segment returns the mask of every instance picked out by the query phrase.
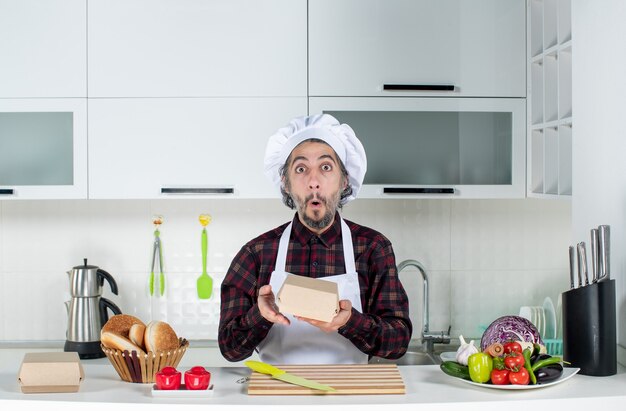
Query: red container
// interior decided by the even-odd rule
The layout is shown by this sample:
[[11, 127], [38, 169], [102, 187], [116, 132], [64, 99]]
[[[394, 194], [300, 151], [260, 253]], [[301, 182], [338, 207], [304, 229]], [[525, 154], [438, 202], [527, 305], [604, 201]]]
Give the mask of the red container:
[[208, 389], [210, 382], [211, 374], [204, 367], [196, 366], [185, 372], [184, 377], [185, 385], [188, 390], [204, 390]]
[[155, 374], [155, 382], [158, 390], [176, 390], [180, 388], [181, 382], [181, 372], [177, 371], [174, 367], [165, 367], [160, 371]]

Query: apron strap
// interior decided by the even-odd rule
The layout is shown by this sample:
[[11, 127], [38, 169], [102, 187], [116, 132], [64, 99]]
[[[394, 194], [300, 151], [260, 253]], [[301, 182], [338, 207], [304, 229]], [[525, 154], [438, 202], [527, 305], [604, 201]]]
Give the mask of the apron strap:
[[342, 237], [345, 265], [346, 273], [352, 273], [356, 272], [353, 244], [350, 230], [347, 224], [339, 215], [341, 221]]
[[279, 244], [278, 252], [276, 261], [275, 266], [275, 271], [285, 272], [286, 260], [288, 248], [288, 245], [290, 237], [292, 225], [292, 221], [285, 229], [281, 236]]
[[[350, 230], [347, 224], [339, 215], [341, 223], [342, 237], [346, 273], [351, 273], [356, 272], [353, 244]], [[277, 256], [275, 267], [275, 271], [285, 271], [288, 245], [290, 238], [292, 226], [292, 221], [285, 229], [281, 236]]]

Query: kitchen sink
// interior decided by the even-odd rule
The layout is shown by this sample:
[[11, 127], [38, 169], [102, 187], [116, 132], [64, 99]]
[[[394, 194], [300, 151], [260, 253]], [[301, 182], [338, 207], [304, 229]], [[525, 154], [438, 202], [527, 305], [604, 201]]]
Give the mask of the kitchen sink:
[[431, 354], [424, 352], [415, 352], [406, 352], [405, 355], [400, 358], [396, 359], [386, 359], [378, 357], [374, 357], [368, 362], [371, 364], [397, 364], [398, 366], [409, 365], [436, 365], [441, 363], [440, 358], [435, 354]]
[[436, 347], [441, 348], [432, 353], [426, 352], [420, 349], [422, 347], [409, 347], [408, 351], [401, 358], [395, 359], [386, 359], [378, 357], [372, 357], [369, 361], [370, 364], [397, 364], [398, 366], [413, 365], [439, 365], [442, 361], [439, 355], [443, 352], [456, 352], [458, 346], [450, 345], [451, 346]]

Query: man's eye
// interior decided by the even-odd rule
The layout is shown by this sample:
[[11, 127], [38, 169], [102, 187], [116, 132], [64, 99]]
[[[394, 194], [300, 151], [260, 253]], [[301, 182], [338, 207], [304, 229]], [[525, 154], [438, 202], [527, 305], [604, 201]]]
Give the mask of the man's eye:
[[295, 172], [299, 174], [299, 173], [303, 173], [305, 171], [305, 167], [303, 166], [299, 166], [295, 168]]
[[322, 165], [321, 169], [324, 171], [330, 171], [332, 170], [332, 166], [329, 164], [326, 164]]

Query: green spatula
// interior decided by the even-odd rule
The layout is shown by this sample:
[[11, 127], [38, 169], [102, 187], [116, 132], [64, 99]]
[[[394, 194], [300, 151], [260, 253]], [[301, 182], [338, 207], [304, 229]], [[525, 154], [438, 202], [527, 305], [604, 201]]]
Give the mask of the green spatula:
[[198, 298], [203, 299], [210, 299], [212, 293], [213, 283], [213, 279], [208, 275], [206, 267], [207, 267], [207, 248], [208, 241], [206, 227], [211, 221], [211, 216], [208, 214], [203, 214], [198, 218], [203, 227], [201, 236], [202, 244], [202, 266], [203, 270], [202, 274], [197, 281], [197, 286]]

